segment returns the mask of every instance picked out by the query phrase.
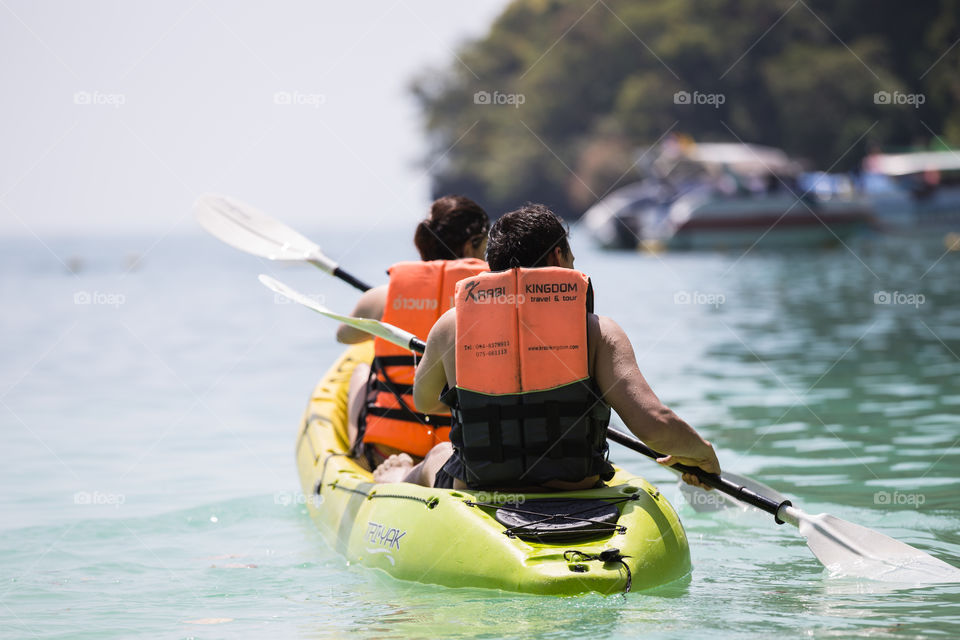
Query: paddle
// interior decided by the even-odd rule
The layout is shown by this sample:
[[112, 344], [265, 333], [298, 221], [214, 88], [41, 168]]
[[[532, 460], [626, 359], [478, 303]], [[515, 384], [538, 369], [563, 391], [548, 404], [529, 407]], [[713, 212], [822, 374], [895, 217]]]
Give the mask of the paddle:
[[[762, 495], [729, 479], [731, 474], [724, 472], [720, 475], [710, 474], [696, 467], [676, 464], [671, 467], [678, 472], [695, 474], [704, 484], [773, 515], [778, 524], [788, 523], [798, 528], [814, 555], [827, 567], [845, 576], [862, 577], [885, 581], [909, 583], [926, 582], [960, 582], [960, 570], [918, 549], [865, 527], [826, 514], [810, 515], [796, 507], [788, 500], [780, 500]], [[608, 428], [608, 439], [654, 459], [663, 457], [634, 436]]]
[[[714, 512], [730, 508], [740, 508], [744, 507], [737, 500], [725, 494], [714, 491], [707, 491], [701, 488], [686, 483], [680, 480], [678, 486], [686, 503], [699, 513]], [[723, 471], [723, 476], [731, 482], [739, 486], [749, 489], [755, 493], [763, 495], [779, 503], [787, 499], [786, 497], [772, 488], [754, 479], [727, 471]], [[683, 473], [677, 470], [678, 474]], [[673, 471], [673, 467], [668, 467]]]
[[[796, 527], [817, 559], [832, 571], [845, 576], [862, 577], [885, 581], [907, 583], [960, 582], [960, 570], [920, 550], [865, 527], [848, 522], [828, 514], [809, 515], [778, 495], [774, 498], [763, 495], [731, 480], [731, 473], [711, 474], [699, 468], [676, 464], [671, 467], [678, 472], [694, 474], [703, 483], [738, 500], [772, 514], [778, 524], [789, 523]], [[323, 315], [385, 339], [397, 345], [422, 354], [425, 344], [411, 333], [384, 322], [341, 315], [330, 310], [269, 276], [260, 275], [260, 281], [274, 291]], [[607, 430], [609, 439], [653, 459], [664, 457], [633, 436], [612, 428]]]
[[415, 335], [400, 328], [381, 321], [338, 314], [320, 304], [279, 281], [265, 274], [260, 274], [259, 281], [275, 292], [288, 298], [325, 316], [375, 336], [380, 337], [397, 345], [417, 353], [423, 353], [426, 344]]
[[254, 255], [272, 260], [307, 262], [363, 291], [370, 289], [369, 285], [341, 269], [338, 264], [322, 253], [319, 246], [289, 227], [246, 204], [231, 198], [207, 194], [200, 197], [194, 205], [195, 217], [206, 230], [225, 243], [238, 249]]

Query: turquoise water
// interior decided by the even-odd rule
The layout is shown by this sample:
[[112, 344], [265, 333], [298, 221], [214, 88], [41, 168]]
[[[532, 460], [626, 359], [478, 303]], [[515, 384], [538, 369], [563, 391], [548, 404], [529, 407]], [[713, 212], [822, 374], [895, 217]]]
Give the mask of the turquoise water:
[[[347, 312], [356, 292], [314, 270], [282, 267], [245, 256], [198, 234], [194, 237], [0, 239], [0, 295], [3, 299], [0, 382], [0, 636], [13, 638], [142, 637], [464, 637], [771, 637], [954, 637], [960, 634], [960, 585], [915, 587], [829, 576], [794, 530], [753, 511], [698, 514], [684, 503], [670, 473], [615, 445], [613, 459], [657, 482], [678, 508], [690, 539], [694, 571], [688, 581], [657, 592], [608, 597], [544, 598], [408, 584], [347, 563], [324, 543], [303, 507], [293, 460], [294, 435], [310, 389], [338, 352], [329, 322], [295, 305], [278, 303], [254, 278], [265, 271]], [[575, 237], [576, 264], [595, 279], [598, 310], [619, 320], [635, 344], [642, 370], [659, 396], [715, 443], [724, 468], [754, 477], [789, 495], [808, 512], [824, 511], [883, 532], [960, 566], [960, 253], [945, 254], [939, 239], [865, 239], [845, 250], [785, 253], [637, 255], [600, 253]], [[314, 234], [332, 255], [363, 278], [382, 283], [385, 265], [412, 256], [405, 241], [393, 247], [394, 232]], [[875, 304], [878, 291], [897, 304]], [[143, 261], [127, 269], [134, 253]]]

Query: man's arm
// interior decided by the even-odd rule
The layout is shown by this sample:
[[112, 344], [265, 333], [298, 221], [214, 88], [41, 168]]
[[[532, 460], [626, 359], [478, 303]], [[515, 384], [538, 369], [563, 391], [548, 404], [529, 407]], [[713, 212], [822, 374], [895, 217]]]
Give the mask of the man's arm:
[[[387, 285], [383, 285], [371, 289], [363, 293], [350, 315], [354, 317], [380, 320], [383, 316], [387, 294]], [[339, 324], [336, 335], [337, 341], [343, 344], [354, 344], [372, 339], [372, 336], [368, 333], [344, 324]]]
[[418, 411], [424, 413], [432, 413], [449, 409], [439, 398], [448, 380], [446, 368], [454, 366], [450, 347], [455, 344], [456, 329], [454, 309], [444, 313], [431, 330], [427, 338], [425, 351], [416, 370], [413, 393], [414, 403]]
[[[706, 441], [688, 424], [662, 403], [649, 386], [638, 367], [632, 345], [622, 328], [610, 318], [597, 316], [599, 333], [594, 364], [594, 377], [604, 399], [617, 413], [631, 431], [649, 446], [665, 455], [657, 461], [668, 466], [677, 463], [699, 467], [711, 473], [720, 473], [720, 467], [712, 445]], [[684, 473], [684, 481], [702, 487], [694, 476]]]

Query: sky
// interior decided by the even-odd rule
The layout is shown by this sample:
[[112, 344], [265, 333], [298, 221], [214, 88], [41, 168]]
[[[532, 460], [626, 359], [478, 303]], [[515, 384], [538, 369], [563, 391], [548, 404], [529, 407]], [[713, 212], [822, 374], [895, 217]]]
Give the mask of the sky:
[[211, 192], [235, 196], [294, 226], [348, 228], [369, 225], [409, 228], [424, 215], [430, 199], [421, 116], [408, 90], [414, 76], [457, 64], [454, 52], [462, 42], [483, 36], [508, 1], [399, 0], [334, 2], [305, 1], [169, 0], [154, 2], [86, 0], [0, 0], [0, 86], [3, 90], [3, 116], [0, 120], [0, 235], [172, 233], [194, 229], [189, 209], [199, 194]]

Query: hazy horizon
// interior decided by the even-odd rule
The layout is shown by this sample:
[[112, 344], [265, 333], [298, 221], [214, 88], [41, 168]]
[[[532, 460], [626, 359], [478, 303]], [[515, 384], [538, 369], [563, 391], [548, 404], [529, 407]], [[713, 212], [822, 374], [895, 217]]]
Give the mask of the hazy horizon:
[[406, 226], [421, 218], [429, 201], [429, 181], [421, 164], [427, 153], [419, 114], [408, 88], [415, 75], [455, 63], [455, 46], [483, 34], [508, 2], [458, 5], [438, 1], [386, 4], [366, 2], [323, 6], [305, 2], [261, 4], [177, 0], [161, 4], [29, 2], [14, 0], [2, 6], [0, 79], [6, 95], [6, 116], [0, 127], [5, 144], [0, 159], [0, 233], [6, 236], [149, 233], [193, 233], [189, 206], [203, 192], [230, 194], [296, 226], [342, 228], [367, 225]]

